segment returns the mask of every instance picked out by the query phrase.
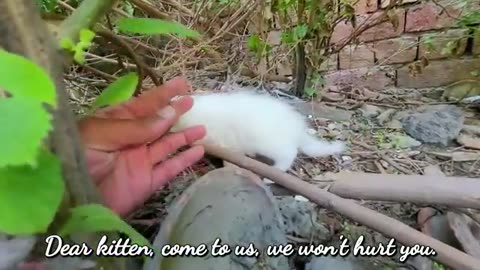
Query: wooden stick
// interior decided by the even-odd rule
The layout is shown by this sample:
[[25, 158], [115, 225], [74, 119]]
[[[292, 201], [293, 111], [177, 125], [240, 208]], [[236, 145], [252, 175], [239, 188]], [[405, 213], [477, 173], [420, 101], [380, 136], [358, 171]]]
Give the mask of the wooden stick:
[[300, 194], [319, 205], [344, 215], [349, 218], [386, 235], [390, 237], [395, 237], [399, 242], [409, 246], [420, 245], [432, 247], [436, 252], [436, 256], [431, 258], [455, 269], [480, 269], [480, 260], [473, 257], [440, 241], [430, 237], [394, 219], [362, 206], [350, 200], [344, 199], [288, 174], [267, 165], [234, 152], [228, 151], [220, 147], [209, 145], [205, 145], [206, 152], [258, 174]]

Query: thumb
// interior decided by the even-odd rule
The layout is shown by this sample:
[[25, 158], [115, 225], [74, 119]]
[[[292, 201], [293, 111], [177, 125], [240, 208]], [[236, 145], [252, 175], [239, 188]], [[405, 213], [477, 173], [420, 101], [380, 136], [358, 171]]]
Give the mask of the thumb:
[[149, 143], [154, 141], [168, 132], [170, 128], [178, 118], [174, 108], [167, 106], [164, 110], [165, 113], [158, 117], [154, 117], [137, 119], [113, 119], [94, 117], [88, 117], [80, 120], [78, 125], [81, 138], [85, 146], [92, 149], [104, 151], [115, 151], [127, 147]]

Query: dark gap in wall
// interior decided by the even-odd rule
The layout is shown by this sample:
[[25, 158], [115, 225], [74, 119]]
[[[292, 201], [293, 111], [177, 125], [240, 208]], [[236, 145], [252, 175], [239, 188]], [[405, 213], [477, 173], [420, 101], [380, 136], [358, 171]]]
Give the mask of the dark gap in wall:
[[382, 4], [382, 0], [377, 0], [377, 9], [380, 9]]
[[419, 54], [420, 50], [420, 43], [422, 40], [421, 41], [421, 36], [418, 36], [417, 39], [416, 53], [414, 61], [417, 61], [419, 58], [420, 52]]
[[468, 33], [468, 37], [466, 46], [464, 54], [467, 55], [472, 55], [473, 53], [474, 35], [475, 34], [473, 29], [469, 29], [471, 30]]
[[336, 53], [338, 54], [335, 54], [335, 56], [337, 63], [337, 70], [340, 70], [340, 53]]

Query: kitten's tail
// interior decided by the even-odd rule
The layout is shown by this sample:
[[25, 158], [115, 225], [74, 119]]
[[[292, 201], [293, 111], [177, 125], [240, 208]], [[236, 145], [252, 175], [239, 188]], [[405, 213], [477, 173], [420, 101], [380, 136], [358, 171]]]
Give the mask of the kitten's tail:
[[311, 157], [320, 157], [338, 154], [344, 151], [346, 147], [343, 141], [339, 141], [329, 142], [321, 140], [312, 136], [307, 133], [306, 132], [302, 139], [300, 147], [300, 151], [305, 154]]

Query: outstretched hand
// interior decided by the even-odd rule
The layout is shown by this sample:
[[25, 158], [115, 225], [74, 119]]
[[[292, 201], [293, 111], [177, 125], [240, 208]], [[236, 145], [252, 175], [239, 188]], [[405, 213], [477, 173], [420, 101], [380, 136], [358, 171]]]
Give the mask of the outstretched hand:
[[202, 145], [195, 145], [172, 157], [168, 157], [183, 146], [190, 145], [205, 136], [205, 128], [201, 126], [192, 127], [177, 133], [167, 134], [172, 125], [176, 122], [178, 118], [192, 107], [193, 101], [191, 97], [185, 96], [173, 102], [169, 102], [174, 96], [186, 94], [189, 89], [188, 83], [183, 78], [175, 78], [161, 86], [148, 91], [142, 95], [122, 104], [100, 110], [93, 116], [87, 117], [79, 121], [79, 129], [82, 140], [86, 148], [86, 156], [90, 174], [104, 197], [106, 203], [112, 210], [121, 215], [125, 215], [141, 204], [155, 191], [161, 188], [178, 174], [201, 159], [205, 153]]

